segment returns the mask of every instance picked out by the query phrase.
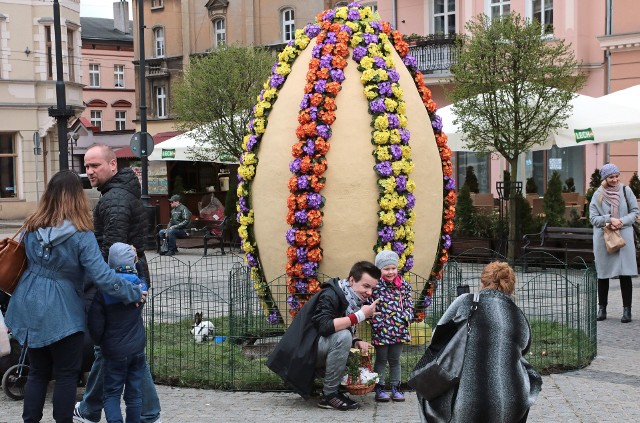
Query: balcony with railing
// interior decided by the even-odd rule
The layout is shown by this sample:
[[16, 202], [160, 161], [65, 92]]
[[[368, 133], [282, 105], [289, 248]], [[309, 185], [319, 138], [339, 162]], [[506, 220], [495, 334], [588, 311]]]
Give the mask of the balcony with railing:
[[169, 75], [169, 73], [166, 61], [161, 59], [159, 60], [147, 59], [146, 64], [146, 69], [145, 76], [148, 78], [154, 78], [165, 77]]
[[447, 77], [451, 76], [450, 67], [455, 64], [457, 60], [459, 49], [457, 42], [460, 36], [456, 34], [429, 34], [431, 35], [416, 37], [408, 37], [407, 41], [409, 44], [409, 54], [416, 58], [419, 70], [426, 76], [435, 76]]

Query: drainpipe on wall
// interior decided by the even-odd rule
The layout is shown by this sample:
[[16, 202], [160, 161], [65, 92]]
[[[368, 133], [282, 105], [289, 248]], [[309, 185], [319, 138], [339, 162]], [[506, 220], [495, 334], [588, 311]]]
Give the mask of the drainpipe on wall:
[[[606, 0], [605, 23], [605, 35], [610, 36], [612, 33], [612, 22], [613, 4], [613, 0]], [[606, 70], [607, 77], [606, 86], [606, 94], [610, 94], [611, 90], [611, 53], [609, 49], [605, 50]], [[605, 163], [610, 162], [610, 147], [608, 142], [605, 145], [604, 157]]]
[[[398, 29], [397, 20], [397, 0], [392, 0], [392, 19], [391, 19], [394, 29]], [[607, 0], [609, 1], [611, 0]]]

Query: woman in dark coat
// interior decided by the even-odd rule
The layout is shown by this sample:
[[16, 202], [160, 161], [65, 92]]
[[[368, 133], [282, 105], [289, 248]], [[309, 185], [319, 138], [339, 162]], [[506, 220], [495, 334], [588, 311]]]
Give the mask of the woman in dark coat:
[[[422, 422], [451, 422], [470, 423], [493, 422], [508, 423], [525, 422], [530, 408], [540, 392], [542, 383], [541, 377], [524, 358], [531, 344], [531, 332], [527, 319], [512, 299], [515, 287], [515, 276], [513, 270], [505, 263], [495, 262], [487, 265], [482, 272], [480, 298], [477, 310], [473, 313], [460, 382], [457, 387], [430, 401], [418, 396]], [[448, 322], [457, 315], [468, 316], [474, 295], [459, 296], [447, 310], [438, 324]]]

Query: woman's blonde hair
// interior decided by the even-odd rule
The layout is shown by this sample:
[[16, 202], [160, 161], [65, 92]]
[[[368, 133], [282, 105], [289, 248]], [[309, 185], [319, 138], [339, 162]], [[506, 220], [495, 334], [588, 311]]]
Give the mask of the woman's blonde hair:
[[509, 295], [513, 294], [515, 290], [515, 274], [512, 268], [505, 262], [496, 261], [486, 265], [481, 274], [481, 284], [483, 289], [496, 289]]
[[55, 174], [48, 183], [45, 191], [35, 212], [25, 220], [25, 229], [28, 231], [35, 231], [39, 228], [56, 227], [62, 224], [64, 220], [69, 220], [80, 231], [93, 231], [93, 223], [88, 200], [84, 191], [79, 177], [75, 172], [64, 170]]

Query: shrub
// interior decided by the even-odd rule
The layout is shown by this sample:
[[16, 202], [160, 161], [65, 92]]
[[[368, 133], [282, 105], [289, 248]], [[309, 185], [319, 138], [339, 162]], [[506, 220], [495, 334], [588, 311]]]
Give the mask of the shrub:
[[538, 187], [535, 181], [534, 177], [531, 177], [526, 179], [526, 183], [525, 190], [526, 194], [537, 194], [538, 192]]
[[474, 208], [469, 186], [465, 183], [459, 191], [456, 204], [456, 215], [454, 220], [455, 226], [455, 234], [459, 236], [471, 236], [476, 222], [477, 213]]
[[634, 172], [634, 173], [629, 182], [629, 186], [633, 192], [636, 197], [636, 198], [640, 197], [640, 179], [637, 172]]
[[562, 190], [562, 192], [568, 193], [573, 192], [575, 192], [575, 187], [574, 178], [572, 177], [570, 177], [565, 180], [565, 185]]
[[598, 168], [597, 167], [591, 175], [588, 191], [585, 194], [585, 196], [587, 203], [590, 203], [592, 197], [595, 192], [599, 187], [601, 183], [600, 173]]
[[543, 204], [543, 208], [546, 218], [546, 220], [550, 226], [562, 226], [565, 221], [564, 217], [565, 203], [561, 195], [562, 189], [562, 181], [558, 172], [554, 171], [547, 185], [547, 190], [544, 196]]
[[469, 187], [469, 191], [475, 193], [479, 193], [479, 185], [477, 177], [475, 173], [474, 168], [473, 166], [467, 166], [466, 171], [465, 177], [465, 181], [463, 185], [465, 185]]

